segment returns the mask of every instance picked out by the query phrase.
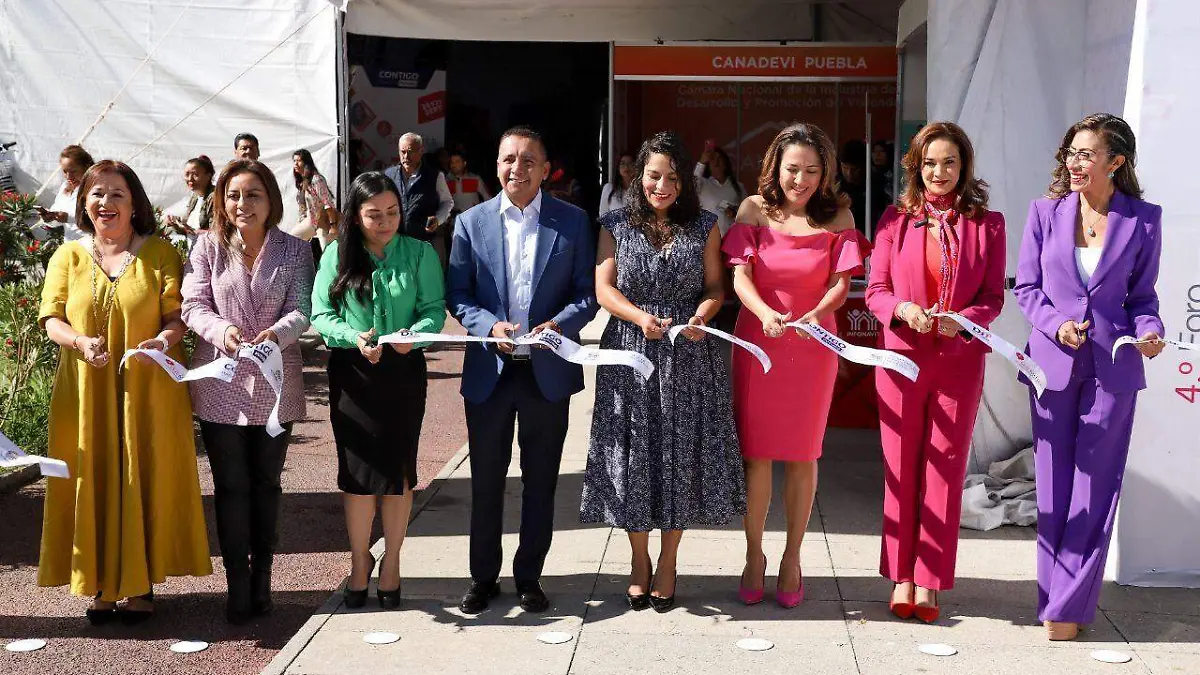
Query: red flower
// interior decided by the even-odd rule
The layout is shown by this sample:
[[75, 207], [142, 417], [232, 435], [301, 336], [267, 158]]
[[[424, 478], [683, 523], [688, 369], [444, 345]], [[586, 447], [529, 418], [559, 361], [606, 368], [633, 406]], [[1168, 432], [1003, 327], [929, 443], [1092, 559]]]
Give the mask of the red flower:
[[28, 298], [20, 298], [17, 303], [19, 307], [23, 307], [27, 306], [29, 302]]
[[10, 338], [6, 338], [5, 343], [8, 347], [12, 347], [15, 345], [14, 341]]

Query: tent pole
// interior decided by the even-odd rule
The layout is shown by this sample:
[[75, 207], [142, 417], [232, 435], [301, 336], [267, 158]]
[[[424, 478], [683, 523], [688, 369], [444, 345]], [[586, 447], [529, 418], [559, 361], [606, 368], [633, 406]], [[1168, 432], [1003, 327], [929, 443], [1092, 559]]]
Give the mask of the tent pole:
[[337, 146], [338, 160], [337, 184], [332, 192], [337, 196], [339, 209], [342, 205], [351, 181], [350, 171], [349, 130], [349, 71], [345, 22], [345, 12], [337, 12], [335, 25], [336, 35], [336, 83], [337, 119], [339, 138]]

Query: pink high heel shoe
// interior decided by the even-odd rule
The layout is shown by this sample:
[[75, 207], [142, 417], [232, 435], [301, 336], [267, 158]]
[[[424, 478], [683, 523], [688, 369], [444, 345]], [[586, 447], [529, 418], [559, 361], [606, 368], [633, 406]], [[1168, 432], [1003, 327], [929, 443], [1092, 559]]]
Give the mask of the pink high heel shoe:
[[800, 577], [800, 584], [797, 591], [783, 591], [777, 585], [776, 596], [776, 602], [782, 607], [786, 609], [790, 609], [799, 605], [804, 600], [804, 588], [802, 572], [798, 566], [798, 570]]
[[763, 568], [764, 570], [762, 580], [759, 589], [752, 589], [746, 588], [744, 584], [745, 576], [744, 570], [741, 581], [739, 585], [739, 599], [746, 605], [754, 605], [760, 603], [764, 600], [765, 592], [765, 582], [766, 558], [764, 554], [763, 559]]

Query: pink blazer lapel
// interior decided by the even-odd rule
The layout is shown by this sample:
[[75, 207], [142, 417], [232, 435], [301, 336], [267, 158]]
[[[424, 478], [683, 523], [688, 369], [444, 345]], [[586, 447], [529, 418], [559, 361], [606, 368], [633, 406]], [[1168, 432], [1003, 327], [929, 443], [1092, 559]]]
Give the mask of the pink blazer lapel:
[[902, 231], [899, 257], [910, 297], [901, 299], [909, 299], [924, 308], [929, 308], [933, 302], [926, 281], [926, 254], [925, 250], [927, 233], [925, 227], [916, 227], [915, 223], [920, 221], [912, 217], [906, 217], [902, 223]]

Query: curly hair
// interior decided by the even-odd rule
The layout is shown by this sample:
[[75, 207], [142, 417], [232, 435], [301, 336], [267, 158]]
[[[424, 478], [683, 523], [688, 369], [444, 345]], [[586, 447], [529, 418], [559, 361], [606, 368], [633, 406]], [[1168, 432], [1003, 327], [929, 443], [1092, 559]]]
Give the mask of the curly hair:
[[936, 140], [945, 140], [955, 145], [960, 154], [961, 168], [958, 184], [954, 188], [957, 193], [956, 210], [966, 218], [977, 218], [988, 209], [988, 183], [974, 176], [975, 162], [973, 146], [965, 131], [953, 122], [932, 122], [923, 127], [914, 137], [901, 163], [904, 174], [902, 181], [905, 186], [896, 204], [901, 210], [911, 215], [923, 214], [925, 207], [925, 186], [921, 173], [923, 163], [929, 146]]
[[1096, 113], [1087, 116], [1068, 129], [1056, 154], [1057, 165], [1052, 174], [1052, 181], [1047, 192], [1047, 196], [1055, 199], [1060, 198], [1070, 193], [1070, 172], [1066, 165], [1066, 153], [1076, 134], [1082, 131], [1090, 131], [1100, 136], [1108, 148], [1108, 157], [1125, 156], [1125, 161], [1115, 172], [1113, 179], [1116, 189], [1130, 196], [1141, 199], [1143, 191], [1136, 175], [1136, 139], [1133, 131], [1124, 119], [1108, 113]]
[[[690, 168], [695, 164], [679, 136], [674, 131], [664, 131], [656, 134], [643, 143], [636, 157], [633, 178], [626, 190], [626, 206], [629, 224], [643, 232], [654, 246], [659, 247], [669, 242], [682, 227], [696, 220], [700, 214], [699, 195]], [[679, 193], [668, 209], [666, 229], [659, 226], [654, 208], [650, 204], [645, 194], [641, 179], [650, 157], [655, 154], [662, 154], [668, 158], [673, 170], [677, 171], [679, 182]]]
[[837, 161], [836, 151], [830, 137], [816, 125], [805, 123], [796, 123], [781, 130], [768, 147], [764, 157], [758, 183], [759, 192], [763, 201], [763, 211], [769, 218], [779, 218], [786, 200], [779, 179], [779, 174], [783, 155], [787, 148], [795, 145], [811, 147], [818, 155], [821, 163], [821, 176], [819, 188], [805, 206], [805, 213], [811, 222], [818, 225], [825, 225], [832, 222], [840, 210], [849, 207], [850, 201], [838, 188], [835, 181]]

